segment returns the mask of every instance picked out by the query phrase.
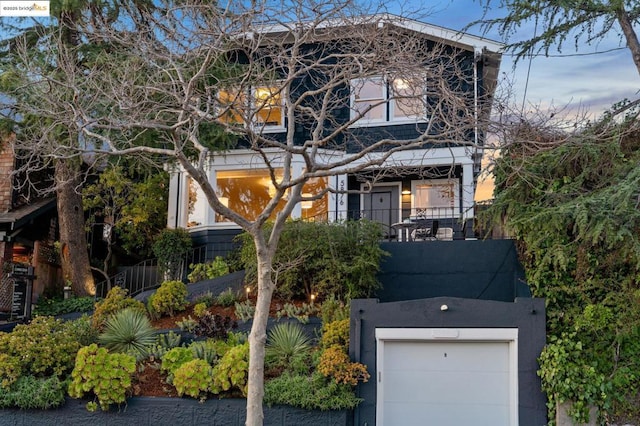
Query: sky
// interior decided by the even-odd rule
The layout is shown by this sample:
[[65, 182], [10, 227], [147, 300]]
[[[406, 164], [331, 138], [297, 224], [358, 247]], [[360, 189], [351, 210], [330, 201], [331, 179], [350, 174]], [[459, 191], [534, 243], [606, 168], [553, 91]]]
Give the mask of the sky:
[[[632, 100], [640, 99], [640, 76], [632, 60], [630, 51], [620, 44], [616, 33], [596, 45], [583, 44], [576, 50], [573, 40], [568, 40], [561, 53], [554, 48], [548, 52], [554, 57], [537, 56], [530, 60], [521, 60], [514, 64], [514, 59], [509, 53], [502, 56], [501, 73], [513, 83], [514, 101], [518, 107], [524, 107], [525, 112], [539, 108], [543, 110], [550, 108], [561, 109], [568, 114], [586, 114], [592, 117], [597, 117], [614, 103], [626, 98]], [[482, 18], [483, 10], [478, 0], [423, 0], [418, 4], [424, 15], [418, 20], [460, 31], [471, 22]], [[490, 175], [483, 174], [477, 188], [476, 201], [492, 199], [493, 183]], [[535, 24], [523, 26], [518, 33], [518, 37], [527, 38], [534, 34]], [[495, 41], [504, 42], [496, 30], [484, 36]], [[488, 14], [502, 16], [506, 15], [506, 10], [494, 7]], [[473, 27], [466, 32], [476, 35], [482, 35], [480, 27]], [[499, 6], [498, 0], [492, 2]], [[611, 51], [607, 53], [593, 53]]]

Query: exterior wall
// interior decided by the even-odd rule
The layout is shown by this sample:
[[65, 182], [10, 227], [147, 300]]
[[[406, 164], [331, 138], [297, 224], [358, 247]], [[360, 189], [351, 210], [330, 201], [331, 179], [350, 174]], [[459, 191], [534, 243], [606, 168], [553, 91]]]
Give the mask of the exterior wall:
[[15, 160], [15, 156], [12, 149], [9, 144], [4, 144], [4, 149], [0, 153], [0, 213], [5, 213], [9, 211], [13, 205], [13, 186], [12, 188], [13, 181], [10, 177], [14, 169]]
[[450, 241], [406, 242], [402, 243], [390, 242], [381, 242], [381, 247], [391, 255], [383, 260], [378, 277], [383, 287], [374, 295], [384, 302], [408, 300], [444, 296], [512, 302], [518, 297], [530, 297], [531, 295], [525, 283], [525, 275], [517, 257], [515, 246], [512, 240], [468, 240], [464, 241]]
[[[545, 308], [543, 299], [517, 298], [514, 303], [446, 297], [437, 297], [429, 299], [381, 303], [374, 299], [360, 299], [351, 301], [351, 315], [350, 356], [356, 361], [366, 365], [371, 376], [371, 381], [358, 385], [358, 395], [365, 400], [356, 409], [354, 415], [354, 424], [358, 426], [375, 425], [376, 401], [376, 349], [375, 328], [518, 328], [518, 386], [519, 400], [518, 409], [520, 426], [538, 426], [547, 423], [545, 397], [541, 390], [540, 380], [536, 373], [538, 369], [537, 359], [545, 343]], [[448, 310], [442, 311], [441, 306], [447, 304]]]
[[[87, 401], [68, 399], [66, 404], [61, 408], [47, 411], [39, 410], [0, 410], [0, 426], [56, 426], [61, 424], [68, 425], [85, 425], [98, 424], [107, 426], [120, 425], [189, 426], [210, 425], [240, 426], [245, 424], [246, 414], [246, 400], [238, 399], [211, 399], [201, 403], [194, 399], [170, 398], [145, 398], [135, 397], [129, 399], [126, 405], [119, 409], [115, 408], [107, 412], [88, 412], [85, 407]], [[264, 424], [274, 426], [297, 426], [302, 425], [325, 426], [350, 426], [351, 413], [347, 411], [310, 411], [289, 407], [278, 406], [264, 409], [265, 416]]]

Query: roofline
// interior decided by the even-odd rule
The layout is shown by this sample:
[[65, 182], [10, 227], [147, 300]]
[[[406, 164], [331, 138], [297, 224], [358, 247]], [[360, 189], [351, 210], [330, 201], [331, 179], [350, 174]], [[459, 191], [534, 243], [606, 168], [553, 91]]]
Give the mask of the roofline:
[[[505, 47], [505, 44], [486, 38], [473, 35], [459, 31], [402, 17], [397, 15], [386, 13], [381, 14], [365, 15], [358, 19], [352, 21], [345, 19], [341, 19], [329, 20], [322, 22], [315, 26], [316, 29], [321, 29], [351, 25], [359, 20], [364, 24], [369, 24], [376, 23], [379, 25], [392, 25], [434, 37], [442, 40], [446, 40], [476, 52], [481, 52], [484, 50], [497, 53], [501, 53]], [[258, 27], [267, 34], [284, 33], [291, 31], [291, 28], [283, 24], [277, 24], [273, 25], [265, 25]]]

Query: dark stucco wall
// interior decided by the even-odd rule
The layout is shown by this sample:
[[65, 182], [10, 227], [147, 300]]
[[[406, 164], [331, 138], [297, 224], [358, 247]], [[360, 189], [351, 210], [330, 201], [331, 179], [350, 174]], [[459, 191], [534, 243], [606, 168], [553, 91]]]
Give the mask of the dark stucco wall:
[[[518, 328], [518, 366], [519, 416], [520, 426], [539, 426], [547, 423], [546, 414], [545, 397], [541, 390], [540, 380], [536, 373], [538, 369], [537, 359], [545, 343], [545, 311], [543, 299], [529, 298], [518, 298], [513, 302], [505, 302], [467, 299], [447, 297], [438, 297], [428, 299], [383, 303], [373, 299], [359, 299], [351, 302], [351, 325], [350, 354], [352, 358], [366, 365], [372, 378], [377, 377], [375, 328]], [[375, 426], [376, 379], [358, 386], [359, 396], [365, 400], [355, 411], [354, 424], [358, 426]], [[440, 308], [445, 303], [449, 309], [443, 312]]]
[[[105, 412], [98, 411], [94, 413], [88, 412], [85, 407], [86, 401], [68, 399], [66, 406], [59, 409], [46, 411], [34, 410], [0, 410], [0, 426], [45, 426], [76, 425], [129, 426], [133, 425], [174, 426], [193, 426], [208, 425], [241, 426], [245, 424], [246, 400], [236, 399], [208, 400], [202, 403], [192, 399], [170, 398], [129, 398], [126, 407]], [[317, 426], [349, 426], [352, 413], [347, 411], [310, 411], [288, 407], [265, 408], [264, 425], [279, 426], [297, 426], [302, 425]]]
[[385, 242], [380, 246], [392, 255], [384, 259], [378, 276], [383, 288], [374, 295], [382, 302], [406, 300], [443, 296], [511, 302], [517, 297], [530, 297], [530, 293], [524, 279], [524, 273], [518, 260], [514, 242], [510, 240], [456, 240], [452, 241], [401, 242]]

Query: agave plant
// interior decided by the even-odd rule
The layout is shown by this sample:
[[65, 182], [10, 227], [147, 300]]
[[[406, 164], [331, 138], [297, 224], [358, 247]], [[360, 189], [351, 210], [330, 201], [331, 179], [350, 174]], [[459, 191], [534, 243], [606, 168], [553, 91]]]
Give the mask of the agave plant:
[[103, 333], [99, 335], [98, 339], [101, 344], [111, 351], [126, 353], [136, 356], [137, 359], [143, 359], [147, 354], [147, 349], [156, 342], [156, 331], [152, 326], [148, 318], [140, 311], [127, 308], [116, 313], [107, 320]]
[[287, 368], [296, 363], [294, 357], [298, 360], [305, 357], [309, 354], [311, 347], [311, 342], [309, 338], [298, 323], [292, 322], [278, 323], [269, 333], [266, 346], [266, 354], [268, 361], [274, 365]]

